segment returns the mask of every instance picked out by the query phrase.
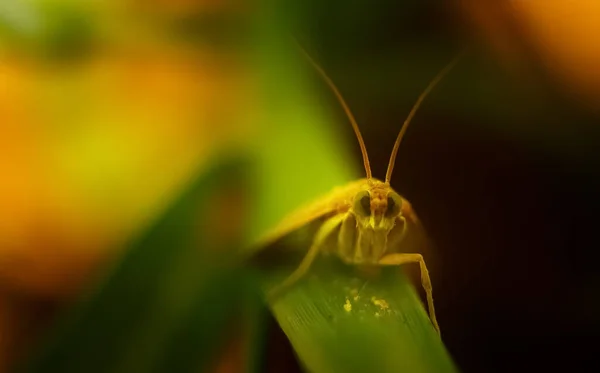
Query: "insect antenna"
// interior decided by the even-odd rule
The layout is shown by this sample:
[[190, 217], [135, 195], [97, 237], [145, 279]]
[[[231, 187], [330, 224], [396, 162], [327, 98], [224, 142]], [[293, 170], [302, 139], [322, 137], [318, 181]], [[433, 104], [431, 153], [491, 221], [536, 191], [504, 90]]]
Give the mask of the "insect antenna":
[[296, 43], [304, 56], [323, 79], [333, 92], [343, 108], [345, 113], [350, 121], [359, 143], [362, 154], [367, 179], [371, 179], [372, 175], [366, 147], [358, 126], [352, 113], [341, 94], [333, 82], [324, 71], [302, 47], [297, 41]]
[[411, 121], [424, 99], [439, 82], [457, 63], [464, 53], [464, 51], [459, 54], [438, 73], [421, 94], [412, 108], [401, 129], [395, 142], [390, 158], [386, 174], [385, 183], [389, 185], [391, 178], [397, 153], [402, 139]]

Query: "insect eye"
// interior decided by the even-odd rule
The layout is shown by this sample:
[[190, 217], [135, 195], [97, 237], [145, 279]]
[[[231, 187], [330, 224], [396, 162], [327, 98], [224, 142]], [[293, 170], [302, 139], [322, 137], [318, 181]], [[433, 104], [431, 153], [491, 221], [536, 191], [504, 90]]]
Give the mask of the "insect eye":
[[397, 196], [389, 195], [387, 199], [387, 205], [386, 216], [391, 216], [399, 214], [401, 206], [402, 203], [400, 198]]
[[363, 208], [363, 212], [367, 215], [370, 215], [371, 211], [370, 202], [370, 196], [368, 195], [364, 195], [360, 200], [361, 207]]
[[369, 216], [371, 213], [371, 199], [370, 195], [368, 191], [363, 191], [356, 196], [354, 210], [361, 214], [362, 215]]

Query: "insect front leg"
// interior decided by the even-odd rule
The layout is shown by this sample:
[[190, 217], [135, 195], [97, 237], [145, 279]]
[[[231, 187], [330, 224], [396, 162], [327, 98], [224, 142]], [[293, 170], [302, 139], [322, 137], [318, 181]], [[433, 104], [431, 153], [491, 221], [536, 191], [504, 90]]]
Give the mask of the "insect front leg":
[[338, 214], [326, 220], [318, 230], [315, 236], [312, 244], [307, 253], [297, 268], [280, 284], [270, 291], [267, 297], [272, 301], [284, 292], [288, 288], [294, 284], [306, 274], [314, 260], [316, 258], [328, 237], [332, 234], [345, 218], [345, 214]]
[[398, 266], [409, 263], [419, 263], [420, 267], [422, 285], [426, 293], [427, 298], [428, 310], [431, 321], [439, 335], [441, 333], [436, 318], [432, 294], [432, 286], [428, 271], [423, 258], [421, 254], [412, 254], [398, 253], [396, 254], [390, 254], [382, 258], [379, 262], [380, 265], [396, 265]]
[[347, 214], [344, 220], [342, 221], [337, 240], [337, 247], [336, 247], [338, 255], [345, 263], [349, 264], [353, 263], [354, 260], [357, 253], [356, 251], [357, 235], [357, 223], [355, 217], [351, 214]]
[[389, 234], [388, 241], [388, 247], [395, 248], [399, 246], [406, 237], [408, 230], [408, 226], [407, 222], [405, 218], [401, 216], [397, 218], [396, 224]]

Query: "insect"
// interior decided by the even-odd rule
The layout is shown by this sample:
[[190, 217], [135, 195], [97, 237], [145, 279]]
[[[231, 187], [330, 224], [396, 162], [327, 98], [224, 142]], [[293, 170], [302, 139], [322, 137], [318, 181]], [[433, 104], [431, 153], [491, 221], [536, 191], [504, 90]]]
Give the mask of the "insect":
[[322, 252], [332, 252], [348, 265], [398, 266], [409, 263], [418, 263], [420, 267], [421, 282], [426, 294], [428, 310], [431, 322], [438, 333], [440, 332], [435, 313], [432, 294], [432, 286], [427, 267], [421, 254], [399, 252], [403, 242], [409, 234], [408, 221], [420, 225], [419, 221], [409, 202], [391, 187], [390, 182], [398, 148], [411, 120], [424, 99], [434, 87], [454, 66], [458, 62], [460, 55], [456, 57], [438, 73], [421, 94], [412, 108], [397, 137], [390, 158], [384, 182], [372, 177], [367, 151], [361, 133], [354, 117], [338, 89], [321, 67], [300, 47], [303, 54], [331, 89], [343, 108], [353, 128], [361, 149], [366, 174], [365, 178], [350, 183], [333, 191], [310, 204], [290, 214], [260, 240], [260, 244], [265, 246], [315, 220], [324, 218], [322, 225], [318, 228], [310, 247], [298, 266], [288, 277], [269, 292], [268, 297], [272, 300], [292, 286], [307, 273], [318, 254]]

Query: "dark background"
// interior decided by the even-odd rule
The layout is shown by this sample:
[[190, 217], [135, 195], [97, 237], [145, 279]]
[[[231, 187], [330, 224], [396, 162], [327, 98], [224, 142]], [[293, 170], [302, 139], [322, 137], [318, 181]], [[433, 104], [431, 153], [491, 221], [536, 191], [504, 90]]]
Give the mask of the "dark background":
[[[310, 1], [289, 6], [300, 14], [296, 35], [338, 86], [353, 111], [365, 139], [375, 177], [383, 178], [395, 137], [416, 98], [430, 80], [464, 45], [470, 46], [470, 53], [424, 103], [413, 122], [399, 151], [392, 185], [412, 203], [436, 246], [432, 276], [438, 317], [446, 346], [463, 372], [543, 371], [549, 369], [575, 371], [596, 371], [593, 357], [599, 329], [600, 277], [596, 268], [599, 169], [600, 117], [573, 95], [565, 94], [548, 71], [541, 69], [541, 61], [524, 30], [506, 21], [506, 30], [520, 59], [520, 70], [510, 69], [455, 4], [436, 1]], [[289, 343], [272, 321], [271, 371], [298, 369]], [[349, 123], [332, 95], [322, 86], [322, 103], [335, 113], [341, 135], [356, 143]], [[356, 144], [354, 161], [361, 164], [360, 151]]]

